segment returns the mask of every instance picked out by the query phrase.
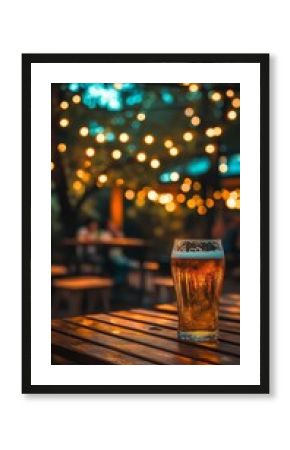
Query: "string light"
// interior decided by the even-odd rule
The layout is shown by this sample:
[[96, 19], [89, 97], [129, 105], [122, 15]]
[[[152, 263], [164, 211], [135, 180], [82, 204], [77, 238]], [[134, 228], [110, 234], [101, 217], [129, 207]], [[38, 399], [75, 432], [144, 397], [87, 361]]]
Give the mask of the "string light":
[[159, 203], [163, 205], [164, 205], [173, 201], [173, 195], [170, 193], [162, 193], [161, 195], [160, 193], [159, 199]]
[[172, 156], [177, 156], [179, 154], [179, 150], [175, 147], [173, 147], [169, 149], [169, 154]]
[[221, 163], [219, 166], [219, 171], [222, 173], [226, 173], [228, 169], [228, 167], [226, 163]]
[[89, 136], [88, 135], [89, 132], [88, 127], [84, 126], [79, 129], [79, 134], [83, 137]]
[[153, 136], [149, 134], [144, 137], [144, 142], [149, 145], [153, 143], [154, 141], [154, 136]]
[[215, 135], [215, 133], [214, 128], [208, 128], [207, 130], [206, 128], [205, 134], [209, 137], [214, 137]]
[[87, 168], [91, 167], [91, 161], [89, 160], [85, 160], [84, 163], [84, 167]]
[[185, 132], [183, 135], [183, 139], [187, 142], [189, 142], [193, 139], [193, 135], [192, 133], [188, 131], [189, 132]]
[[197, 181], [196, 180], [193, 184], [193, 188], [196, 192], [197, 191], [201, 190], [201, 183]]
[[95, 154], [95, 149], [92, 147], [88, 147], [85, 151], [86, 155], [89, 157], [93, 157]]
[[121, 186], [124, 185], [124, 179], [123, 178], [120, 178], [116, 179], [115, 183], [117, 186]]
[[119, 137], [120, 142], [124, 143], [128, 142], [130, 137], [129, 136], [127, 133], [124, 132], [120, 134]]
[[196, 205], [196, 203], [194, 199], [191, 199], [187, 200], [186, 204], [189, 209], [194, 209]]
[[155, 158], [151, 160], [150, 164], [152, 168], [157, 169], [160, 165], [160, 161], [156, 158]]
[[140, 162], [144, 162], [145, 161], [147, 157], [145, 153], [144, 152], [140, 152], [136, 155], [136, 159]]
[[207, 144], [205, 147], [205, 152], [209, 154], [211, 154], [215, 152], [215, 146], [212, 144]]
[[157, 201], [158, 199], [158, 193], [154, 190], [150, 190], [147, 195], [148, 199], [152, 201]]
[[67, 148], [65, 143], [59, 143], [57, 146], [57, 150], [61, 153], [65, 152]]
[[107, 182], [108, 178], [109, 177], [105, 174], [100, 174], [98, 177], [98, 181], [103, 184]]
[[51, 162], [51, 171], [54, 170], [55, 166], [54, 162]]
[[219, 200], [221, 199], [221, 195], [220, 191], [215, 191], [213, 194], [214, 199]]
[[205, 203], [208, 208], [212, 208], [214, 205], [214, 200], [210, 198], [207, 198]]
[[240, 99], [238, 98], [234, 98], [232, 101], [232, 106], [235, 108], [239, 108], [240, 106]]
[[123, 84], [121, 83], [114, 83], [114, 85], [115, 89], [120, 90], [122, 89]]
[[193, 126], [197, 126], [200, 125], [201, 121], [200, 117], [198, 116], [194, 116], [193, 118], [192, 116], [191, 122]]
[[165, 139], [164, 146], [169, 149], [173, 146], [173, 141], [169, 139], [167, 139], [166, 141]]
[[192, 92], [197, 92], [199, 88], [198, 85], [193, 83], [194, 84], [190, 84], [189, 87], [189, 91]]
[[69, 108], [69, 103], [66, 101], [62, 101], [60, 104], [60, 108], [63, 110], [65, 110]]
[[205, 206], [201, 205], [202, 206], [198, 206], [197, 211], [199, 215], [205, 215], [207, 212], [207, 208]]
[[77, 180], [75, 181], [74, 181], [72, 186], [75, 191], [78, 192], [83, 191], [84, 189], [84, 187], [81, 181]]
[[72, 102], [76, 104], [79, 104], [81, 101], [81, 96], [77, 94], [72, 97]]
[[172, 172], [170, 175], [170, 177], [171, 181], [175, 182], [179, 180], [180, 176], [178, 172]]
[[226, 204], [229, 209], [234, 209], [236, 206], [236, 200], [234, 198], [230, 197], [226, 200]]
[[179, 204], [180, 203], [184, 203], [186, 199], [186, 196], [184, 194], [180, 193], [176, 196], [176, 199]]
[[190, 184], [186, 183], [183, 183], [181, 186], [181, 190], [186, 193], [187, 192], [189, 192], [191, 188]]
[[232, 110], [230, 110], [229, 112], [228, 110], [227, 116], [229, 120], [235, 120], [237, 116], [237, 115], [236, 111]]
[[105, 141], [105, 134], [103, 133], [98, 133], [95, 138], [96, 142], [100, 143], [104, 143]]
[[61, 118], [59, 122], [59, 125], [63, 128], [67, 127], [69, 124], [69, 120], [66, 118]]
[[232, 98], [235, 94], [233, 90], [232, 89], [228, 89], [226, 92], [226, 96], [230, 98]]
[[222, 97], [220, 92], [214, 92], [211, 96], [211, 100], [215, 101], [216, 102], [220, 101]]
[[194, 112], [193, 108], [189, 107], [187, 107], [184, 111], [185, 116], [188, 117], [192, 117], [194, 113]]
[[167, 212], [171, 212], [175, 211], [175, 210], [177, 206], [173, 201], [168, 203], [165, 206], [165, 208]]
[[218, 126], [213, 128], [215, 135], [216, 136], [220, 136], [222, 133], [222, 128]]
[[133, 200], [135, 196], [135, 192], [133, 190], [129, 189], [130, 190], [126, 190], [125, 195], [126, 199], [129, 200]]
[[142, 121], [143, 121], [147, 118], [146, 117], [145, 113], [138, 113], [137, 116], [137, 120]]
[[183, 182], [186, 184], [192, 185], [190, 184], [192, 184], [192, 180], [190, 178], [186, 177]]
[[116, 149], [114, 151], [113, 149], [111, 156], [112, 154], [112, 158], [117, 160], [121, 158], [122, 154], [122, 152], [120, 150]]

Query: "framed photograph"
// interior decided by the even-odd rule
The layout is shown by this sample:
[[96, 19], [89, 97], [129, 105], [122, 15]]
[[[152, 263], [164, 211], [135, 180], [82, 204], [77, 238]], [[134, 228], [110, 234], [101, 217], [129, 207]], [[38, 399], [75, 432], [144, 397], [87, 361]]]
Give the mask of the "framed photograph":
[[22, 393], [246, 393], [269, 393], [269, 54], [22, 54], [23, 222]]

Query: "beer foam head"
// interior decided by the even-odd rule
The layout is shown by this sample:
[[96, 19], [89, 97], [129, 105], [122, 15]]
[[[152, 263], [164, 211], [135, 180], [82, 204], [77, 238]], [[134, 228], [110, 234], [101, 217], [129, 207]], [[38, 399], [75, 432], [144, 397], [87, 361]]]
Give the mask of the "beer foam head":
[[222, 245], [220, 240], [175, 240], [172, 254], [172, 258], [195, 259], [221, 259], [224, 257], [224, 253]]

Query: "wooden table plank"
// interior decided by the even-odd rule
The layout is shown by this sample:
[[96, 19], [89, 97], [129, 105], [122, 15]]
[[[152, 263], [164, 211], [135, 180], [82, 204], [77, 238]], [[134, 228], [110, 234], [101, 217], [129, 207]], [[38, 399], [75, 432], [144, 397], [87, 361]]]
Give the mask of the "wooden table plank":
[[[152, 314], [149, 315], [153, 317], [149, 317], [148, 318], [149, 314], [144, 315], [146, 314], [129, 311], [115, 311], [111, 313], [117, 316], [127, 318], [147, 323], [155, 323], [171, 329], [176, 329], [177, 325], [176, 326], [176, 321], [172, 318], [170, 319], [166, 318], [162, 318], [157, 315], [154, 318], [154, 311], [150, 311]], [[223, 320], [219, 320], [219, 326], [220, 330], [239, 334], [239, 323]]]
[[114, 350], [136, 357], [139, 357], [152, 363], [159, 364], [184, 365], [198, 364], [200, 363], [190, 357], [187, 357], [151, 347], [114, 336], [109, 336], [106, 334], [91, 330], [87, 328], [75, 325], [66, 321], [55, 319], [52, 323], [52, 329], [83, 340]]
[[104, 364], [111, 365], [109, 364], [120, 365], [146, 365], [151, 363], [140, 358], [124, 354], [118, 351], [94, 344], [60, 333], [52, 331], [51, 335], [52, 345], [52, 352], [58, 354], [66, 356], [71, 360], [77, 363], [88, 364]]
[[209, 349], [186, 343], [181, 342], [177, 340], [172, 340], [155, 336], [150, 333], [146, 333], [134, 330], [131, 328], [126, 328], [108, 323], [102, 322], [98, 320], [98, 315], [96, 315], [94, 320], [86, 317], [79, 317], [68, 319], [66, 319], [66, 322], [81, 326], [107, 334], [110, 336], [115, 336], [138, 343], [146, 344], [151, 347], [157, 348], [180, 355], [192, 358], [196, 360], [203, 361], [213, 364], [236, 364], [239, 362], [239, 358], [234, 357], [227, 354], [219, 353], [212, 351]]

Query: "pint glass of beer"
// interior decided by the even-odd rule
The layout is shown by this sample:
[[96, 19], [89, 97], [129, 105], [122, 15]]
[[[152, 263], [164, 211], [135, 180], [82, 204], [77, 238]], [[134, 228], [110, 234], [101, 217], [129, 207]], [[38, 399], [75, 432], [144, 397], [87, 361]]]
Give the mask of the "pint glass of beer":
[[219, 299], [221, 292], [224, 274], [224, 254], [221, 242], [220, 240], [203, 240], [179, 239], [174, 241], [171, 259], [172, 271], [177, 298], [178, 314], [179, 318], [178, 333], [178, 337], [182, 340], [190, 341], [207, 340], [216, 338], [218, 329], [218, 311]]

